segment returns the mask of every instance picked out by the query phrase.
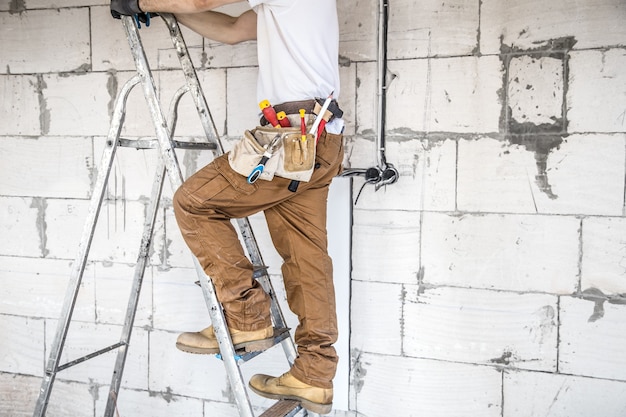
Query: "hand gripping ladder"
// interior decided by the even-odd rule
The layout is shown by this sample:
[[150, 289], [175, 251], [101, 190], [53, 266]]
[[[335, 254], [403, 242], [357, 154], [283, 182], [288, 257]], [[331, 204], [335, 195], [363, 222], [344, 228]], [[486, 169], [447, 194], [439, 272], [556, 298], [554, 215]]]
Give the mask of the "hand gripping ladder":
[[[121, 17], [135, 63], [137, 72], [122, 88], [115, 104], [114, 113], [90, 205], [77, 256], [73, 264], [64, 303], [34, 413], [34, 417], [44, 417], [55, 379], [58, 372], [112, 350], [118, 349], [105, 412], [106, 417], [114, 416], [142, 282], [149, 255], [149, 251], [165, 175], [175, 190], [182, 184], [183, 179], [174, 149], [209, 149], [216, 155], [223, 154], [223, 149], [178, 24], [172, 14], [161, 14], [168, 28], [187, 83], [175, 93], [170, 106], [170, 124], [166, 122], [158, 101], [155, 85], [139, 35], [135, 20], [131, 17]], [[156, 148], [160, 150], [160, 158], [156, 172], [140, 245], [138, 257], [121, 337], [119, 342], [67, 363], [59, 364], [87, 260], [116, 151], [118, 147], [132, 147], [138, 149]], [[195, 257], [192, 257], [215, 332], [237, 406], [242, 417], [254, 417], [244, 380], [238, 364], [259, 354], [259, 352], [242, 354], [235, 352], [213, 284]], [[250, 259], [255, 266], [254, 275], [271, 298], [271, 315], [275, 329], [275, 344], [281, 343], [288, 361], [291, 365], [296, 357], [296, 349], [289, 333], [248, 219], [237, 220]], [[132, 140], [120, 138], [129, 92], [140, 83], [149, 108], [156, 135], [156, 140]], [[175, 130], [178, 103], [185, 93], [190, 93], [197, 109], [208, 143], [179, 142], [172, 139]], [[297, 401], [280, 400], [261, 415], [268, 417], [283, 417], [308, 414]]]

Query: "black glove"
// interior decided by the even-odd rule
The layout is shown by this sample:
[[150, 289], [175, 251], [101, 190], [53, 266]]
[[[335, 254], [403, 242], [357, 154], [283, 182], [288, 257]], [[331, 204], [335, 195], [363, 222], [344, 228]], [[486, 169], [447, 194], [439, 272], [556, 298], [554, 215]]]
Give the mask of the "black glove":
[[111, 13], [114, 18], [120, 19], [122, 15], [132, 16], [133, 15], [140, 15], [144, 14], [140, 8], [137, 0], [111, 0], [110, 7]]

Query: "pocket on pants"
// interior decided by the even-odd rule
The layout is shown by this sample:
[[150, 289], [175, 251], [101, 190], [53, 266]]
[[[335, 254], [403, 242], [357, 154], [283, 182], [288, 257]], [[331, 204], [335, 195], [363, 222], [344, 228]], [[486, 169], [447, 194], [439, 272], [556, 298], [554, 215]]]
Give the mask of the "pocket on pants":
[[258, 187], [254, 184], [248, 184], [245, 178], [236, 173], [231, 170], [227, 160], [225, 160], [226, 155], [221, 155], [212, 162], [185, 181], [182, 186], [185, 192], [190, 198], [203, 205], [210, 201], [215, 203], [210, 205], [226, 204], [229, 202], [237, 200], [241, 195], [248, 195], [254, 192]]

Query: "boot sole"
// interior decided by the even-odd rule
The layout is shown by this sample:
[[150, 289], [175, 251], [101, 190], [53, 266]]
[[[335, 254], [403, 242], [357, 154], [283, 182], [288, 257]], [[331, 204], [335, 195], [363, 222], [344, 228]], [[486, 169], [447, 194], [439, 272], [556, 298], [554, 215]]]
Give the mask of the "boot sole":
[[[254, 352], [267, 350], [274, 345], [274, 338], [272, 337], [266, 339], [244, 342], [234, 345], [235, 353], [241, 353]], [[219, 348], [205, 348], [190, 346], [176, 342], [176, 348], [187, 353], [200, 354], [216, 354], [220, 353]]]
[[259, 395], [266, 398], [278, 400], [293, 400], [299, 402], [305, 409], [314, 413], [321, 414], [329, 414], [332, 410], [332, 404], [322, 404], [313, 402], [301, 397], [294, 395], [288, 395], [274, 394], [261, 391], [248, 384], [249, 388], [254, 392]]

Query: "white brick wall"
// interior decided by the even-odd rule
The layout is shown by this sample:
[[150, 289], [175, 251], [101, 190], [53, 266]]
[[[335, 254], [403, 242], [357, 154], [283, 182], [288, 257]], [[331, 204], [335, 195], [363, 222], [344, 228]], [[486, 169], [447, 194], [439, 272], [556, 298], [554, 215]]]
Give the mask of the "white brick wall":
[[[577, 417], [626, 415], [626, 360], [622, 350], [626, 337], [626, 210], [626, 72], [626, 6], [622, 0], [600, 0], [593, 2], [513, 0], [390, 1], [386, 157], [401, 173], [397, 183], [376, 190], [359, 176], [353, 179], [353, 206], [351, 295], [337, 301], [350, 306], [349, 354], [339, 359], [350, 364], [350, 383], [337, 388], [335, 417], [377, 416]], [[122, 26], [110, 18], [107, 0], [23, 1], [0, 0], [0, 332], [0, 416], [32, 415], [100, 163], [117, 93], [135, 71]], [[178, 333], [207, 326], [204, 301], [171, 208], [171, 185], [165, 185], [117, 410], [121, 415], [238, 416], [220, 361], [182, 353], [173, 347]], [[157, 160], [156, 152], [119, 149], [78, 301], [63, 361], [118, 341]], [[346, 167], [367, 168], [377, 164], [377, 2], [339, 0], [341, 100], [346, 124]], [[218, 130], [228, 150], [235, 138], [257, 121], [255, 42], [222, 46], [183, 29]], [[114, 352], [58, 374], [47, 416], [96, 416], [104, 414]], [[175, 51], [159, 19], [141, 33], [164, 109], [182, 82]], [[154, 132], [139, 87], [129, 97], [123, 136], [149, 138]], [[285, 297], [280, 278], [280, 258], [272, 249], [262, 214], [251, 218], [281, 302]], [[278, 347], [241, 368], [246, 378], [257, 372], [274, 373], [285, 368], [284, 356]], [[183, 97], [176, 134], [194, 140], [203, 138], [190, 98]], [[185, 177], [211, 160], [205, 152], [178, 151]], [[259, 413], [272, 403], [254, 395], [250, 398]], [[236, 4], [223, 9], [236, 14], [246, 5]], [[295, 319], [285, 306], [288, 323], [295, 327]]]

